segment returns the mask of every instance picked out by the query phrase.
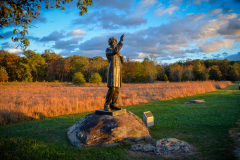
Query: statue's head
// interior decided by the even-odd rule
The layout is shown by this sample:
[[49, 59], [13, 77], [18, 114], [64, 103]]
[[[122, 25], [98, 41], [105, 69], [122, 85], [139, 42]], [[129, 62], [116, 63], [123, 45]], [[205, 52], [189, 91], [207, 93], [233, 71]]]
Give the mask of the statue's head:
[[113, 45], [113, 46], [117, 45], [117, 39], [115, 37], [111, 37], [111, 39], [110, 37], [108, 43], [109, 41], [109, 45]]

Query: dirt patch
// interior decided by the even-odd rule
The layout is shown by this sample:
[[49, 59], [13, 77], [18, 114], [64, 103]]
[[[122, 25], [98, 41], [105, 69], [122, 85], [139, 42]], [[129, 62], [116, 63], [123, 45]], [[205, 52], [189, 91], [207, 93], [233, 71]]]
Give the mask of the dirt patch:
[[156, 155], [156, 154], [152, 152], [148, 152], [134, 151], [128, 150], [128, 152], [127, 152], [129, 157], [131, 158], [138, 159], [145, 159], [149, 160], [158, 159], [164, 159], [177, 158], [178, 160], [185, 159], [188, 157], [193, 156], [191, 155], [195, 155], [196, 152], [191, 153], [187, 154], [182, 154], [166, 155]]
[[189, 101], [182, 104], [189, 105], [198, 104], [202, 104], [207, 103], [203, 100], [193, 100]]

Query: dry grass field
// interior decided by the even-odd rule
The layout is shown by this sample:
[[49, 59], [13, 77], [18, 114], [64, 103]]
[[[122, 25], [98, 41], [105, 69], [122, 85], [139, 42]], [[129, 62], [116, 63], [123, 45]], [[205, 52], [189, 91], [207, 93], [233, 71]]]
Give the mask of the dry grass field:
[[[106, 94], [108, 89], [105, 84], [99, 86], [95, 85], [78, 86], [70, 85], [46, 83], [39, 83], [35, 84], [31, 83], [27, 84], [22, 84], [20, 83], [16, 85], [7, 84], [9, 85], [0, 85], [0, 125], [14, 123], [27, 120], [42, 119], [46, 117], [50, 117], [69, 114], [73, 114], [92, 111], [103, 108]], [[204, 93], [227, 87], [232, 82], [226, 81], [217, 82], [213, 81], [202, 81], [197, 82], [166, 83], [160, 82], [150, 84], [123, 84], [119, 98], [119, 105], [124, 106], [133, 105], [141, 103], [145, 103], [156, 100], [164, 100]]]

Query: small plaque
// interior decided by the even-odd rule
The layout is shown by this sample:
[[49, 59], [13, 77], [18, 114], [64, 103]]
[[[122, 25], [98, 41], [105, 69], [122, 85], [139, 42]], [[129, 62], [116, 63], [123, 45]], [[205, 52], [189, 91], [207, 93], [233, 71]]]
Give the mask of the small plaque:
[[150, 127], [154, 125], [154, 118], [151, 112], [149, 111], [145, 112], [143, 112], [143, 121], [147, 127]]
[[96, 110], [95, 113], [101, 115], [108, 115], [115, 116], [120, 115], [126, 113], [126, 109], [118, 110], [105, 111], [104, 109], [99, 109], [101, 110]]

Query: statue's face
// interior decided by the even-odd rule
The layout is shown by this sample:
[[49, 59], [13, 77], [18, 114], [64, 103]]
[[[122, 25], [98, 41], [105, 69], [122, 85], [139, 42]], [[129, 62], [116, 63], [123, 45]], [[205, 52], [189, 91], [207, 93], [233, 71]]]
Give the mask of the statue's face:
[[117, 43], [113, 40], [111, 40], [111, 37], [108, 41], [109, 45], [111, 45], [115, 46], [116, 44]]

